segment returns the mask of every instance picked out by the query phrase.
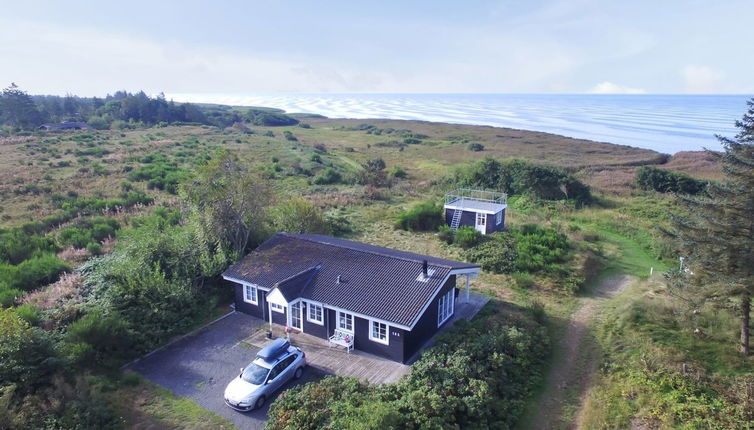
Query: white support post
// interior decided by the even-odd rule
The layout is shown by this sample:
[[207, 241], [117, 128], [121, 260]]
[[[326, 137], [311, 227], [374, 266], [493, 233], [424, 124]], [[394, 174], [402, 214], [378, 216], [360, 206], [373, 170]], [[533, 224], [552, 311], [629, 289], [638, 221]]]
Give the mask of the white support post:
[[271, 335], [272, 333], [273, 328], [272, 315], [272, 309], [269, 302], [267, 302], [268, 309], [269, 313], [269, 331]]
[[466, 277], [466, 303], [469, 303], [470, 301], [470, 275], [467, 274]]

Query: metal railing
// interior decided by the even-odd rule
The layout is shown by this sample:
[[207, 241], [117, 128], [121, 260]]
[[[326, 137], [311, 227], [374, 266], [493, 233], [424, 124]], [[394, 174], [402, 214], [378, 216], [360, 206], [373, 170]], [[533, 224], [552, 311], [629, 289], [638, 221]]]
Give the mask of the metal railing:
[[498, 204], [506, 204], [507, 200], [507, 194], [505, 193], [483, 190], [463, 188], [460, 188], [445, 194], [445, 204], [450, 204], [458, 200], [463, 199]]

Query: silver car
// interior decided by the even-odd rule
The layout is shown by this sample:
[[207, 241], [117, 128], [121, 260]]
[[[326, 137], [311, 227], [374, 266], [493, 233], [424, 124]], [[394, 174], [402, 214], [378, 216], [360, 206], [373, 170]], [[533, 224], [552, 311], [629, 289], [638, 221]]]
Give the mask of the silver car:
[[262, 407], [267, 400], [283, 385], [292, 378], [298, 379], [302, 376], [303, 370], [306, 365], [305, 353], [299, 348], [293, 346], [285, 339], [279, 338], [258, 352], [255, 360], [246, 367], [241, 369], [239, 376], [229, 383], [224, 394], [226, 404], [233, 409], [243, 412]]

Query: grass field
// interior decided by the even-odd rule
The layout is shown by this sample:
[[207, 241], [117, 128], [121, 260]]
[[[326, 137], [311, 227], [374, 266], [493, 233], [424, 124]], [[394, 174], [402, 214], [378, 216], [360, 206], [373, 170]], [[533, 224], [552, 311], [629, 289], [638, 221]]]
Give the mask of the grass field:
[[[464, 259], [464, 250], [440, 241], [433, 232], [409, 232], [393, 228], [397, 215], [420, 202], [440, 199], [453, 185], [447, 178], [458, 165], [486, 157], [504, 158], [517, 157], [566, 169], [591, 186], [597, 202], [582, 209], [562, 202], [541, 202], [518, 196], [511, 198], [506, 222], [510, 227], [530, 223], [550, 227], [567, 235], [572, 245], [566, 270], [583, 278], [584, 287], [576, 294], [565, 293], [558, 285], [560, 278], [541, 273], [518, 279], [512, 274], [484, 273], [471, 284], [475, 290], [521, 307], [543, 306], [552, 339], [562, 337], [571, 317], [603, 280], [627, 274], [641, 280], [605, 307], [591, 329], [602, 353], [600, 372], [586, 404], [584, 428], [671, 428], [679, 421], [667, 392], [682, 392], [684, 402], [698, 405], [701, 411], [711, 403], [739, 412], [753, 403], [753, 397], [735, 400], [734, 387], [751, 383], [754, 365], [750, 359], [739, 359], [734, 352], [735, 322], [726, 310], [704, 309], [697, 322], [709, 336], [696, 337], [683, 318], [684, 308], [663, 293], [660, 276], [649, 278], [650, 268], [657, 276], [675, 265], [675, 256], [657, 227], [667, 225], [670, 213], [679, 209], [672, 197], [638, 191], [631, 186], [636, 166], [663, 163], [663, 167], [712, 179], [720, 178], [718, 165], [705, 154], [683, 153], [670, 157], [651, 151], [519, 130], [410, 121], [305, 118], [310, 127], [253, 127], [253, 133], [238, 129], [191, 126], [115, 131], [97, 131], [5, 138], [0, 140], [0, 227], [18, 226], [63, 212], [68, 202], [84, 198], [113, 199], [128, 191], [139, 191], [154, 199], [154, 203], [101, 209], [102, 214], [117, 219], [125, 229], [135, 215], [150, 212], [156, 206], [179, 208], [178, 185], [219, 148], [237, 151], [243, 160], [273, 181], [280, 201], [292, 195], [304, 196], [330, 215], [336, 215], [347, 222], [346, 238], [445, 258]], [[130, 428], [225, 428], [228, 423], [199, 409], [196, 405], [142, 382], [119, 388], [117, 394], [135, 400], [122, 411]], [[331, 169], [346, 178], [359, 172], [366, 161], [383, 158], [387, 171], [400, 166], [408, 175], [374, 191], [346, 180], [317, 184], [319, 176]], [[680, 384], [701, 374], [691, 391], [663, 391], [669, 387], [647, 383], [654, 377], [643, 360], [659, 363], [650, 370], [671, 372], [676, 378], [678, 367], [701, 369], [672, 380]], [[48, 234], [55, 237], [78, 217], [53, 225]], [[569, 419], [577, 414], [578, 398], [565, 406]], [[470, 143], [484, 144], [484, 151], [469, 151]], [[689, 393], [702, 393], [707, 397], [691, 398]]]

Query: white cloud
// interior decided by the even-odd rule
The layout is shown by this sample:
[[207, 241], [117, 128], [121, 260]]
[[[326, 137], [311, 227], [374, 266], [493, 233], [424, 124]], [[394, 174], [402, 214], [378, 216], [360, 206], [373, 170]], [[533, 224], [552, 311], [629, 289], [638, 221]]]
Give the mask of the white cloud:
[[698, 65], [688, 65], [681, 70], [684, 81], [686, 92], [691, 93], [716, 93], [725, 92], [723, 87], [726, 76], [725, 72], [708, 66]]
[[590, 89], [587, 93], [596, 94], [645, 94], [646, 90], [639, 88], [633, 88], [613, 83], [608, 81], [603, 82], [599, 83]]

